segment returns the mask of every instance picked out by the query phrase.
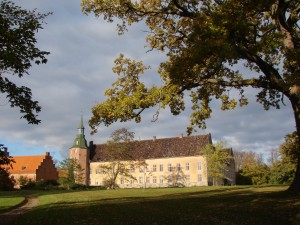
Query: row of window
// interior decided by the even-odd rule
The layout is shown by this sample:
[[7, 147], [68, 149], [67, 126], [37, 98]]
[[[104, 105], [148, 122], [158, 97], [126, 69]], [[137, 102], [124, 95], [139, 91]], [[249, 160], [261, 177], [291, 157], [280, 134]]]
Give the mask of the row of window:
[[[179, 182], [184, 182], [188, 184], [190, 183], [190, 175], [186, 175], [184, 178], [180, 176], [175, 177], [169, 176], [167, 178], [168, 183], [176, 182], [181, 183]], [[152, 179], [152, 183], [154, 184], [158, 183], [163, 184], [165, 180], [165, 177], [163, 176], [158, 176], [160, 177], [153, 176]], [[134, 184], [135, 182], [135, 181], [139, 183], [137, 184], [143, 184], [144, 182], [144, 177], [139, 177], [137, 181], [131, 177], [129, 181], [127, 181], [131, 184]], [[197, 176], [197, 180], [198, 182], [202, 182], [202, 174], [198, 174]], [[123, 178], [125, 177], [121, 177], [120, 180], [120, 184], [124, 184], [128, 182]], [[146, 182], [148, 185], [151, 181], [150, 177], [146, 177], [145, 183]], [[95, 185], [99, 185], [100, 184], [98, 178], [96, 178], [95, 181]], [[105, 181], [105, 179], [103, 179], [103, 184]], [[159, 181], [158, 179], [159, 177]]]
[[[173, 167], [172, 164], [169, 163], [167, 166], [168, 173], [169, 172], [171, 172], [175, 170], [180, 171], [182, 170], [181, 164], [179, 163], [176, 164], [176, 167]], [[162, 164], [159, 165], [159, 167], [158, 169], [156, 164], [153, 164], [152, 166], [152, 170], [151, 172], [157, 172], [159, 168], [159, 172], [163, 172], [164, 170], [164, 165]], [[150, 172], [150, 171], [149, 166], [139, 166], [139, 172], [142, 173], [143, 173], [145, 169], [146, 172]], [[190, 170], [190, 163], [187, 162], [185, 165], [185, 170], [188, 171]], [[202, 169], [202, 165], [201, 162], [198, 162], [197, 165], [197, 169], [200, 170]], [[135, 172], [135, 166], [133, 165], [131, 165], [130, 172], [133, 173]], [[96, 168], [95, 170], [95, 174], [100, 174], [100, 168]], [[102, 172], [104, 174], [106, 173], [103, 169]], [[92, 173], [92, 170], [89, 172]]]

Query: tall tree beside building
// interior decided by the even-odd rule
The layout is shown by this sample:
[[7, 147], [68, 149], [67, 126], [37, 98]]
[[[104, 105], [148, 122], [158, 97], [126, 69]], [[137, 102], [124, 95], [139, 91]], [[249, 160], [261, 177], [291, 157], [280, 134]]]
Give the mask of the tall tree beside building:
[[270, 166], [271, 170], [270, 181], [271, 183], [280, 184], [289, 184], [293, 181], [295, 173], [297, 162], [297, 156], [299, 153], [298, 134], [295, 132], [292, 133], [285, 136], [285, 143], [281, 144], [279, 149], [280, 159]]
[[226, 177], [226, 172], [229, 168], [228, 169], [229, 162], [232, 158], [232, 157], [229, 152], [225, 147], [224, 143], [220, 142], [219, 141], [216, 145], [212, 145], [212, 144], [207, 145], [202, 149], [200, 149], [200, 154], [206, 157], [208, 178], [210, 179], [211, 177], [213, 186], [216, 186], [221, 184]]
[[104, 175], [105, 181], [105, 186], [111, 189], [114, 189], [118, 187], [117, 183], [117, 179], [123, 179], [123, 182], [127, 181], [130, 179], [136, 179], [131, 175], [130, 170], [138, 166], [145, 166], [137, 162], [131, 152], [132, 146], [134, 139], [134, 132], [131, 132], [125, 128], [122, 128], [115, 131], [111, 134], [111, 139], [107, 143], [103, 150], [103, 154], [105, 158], [106, 163], [104, 163], [99, 166], [100, 172]]
[[240, 167], [238, 171], [237, 172], [237, 184], [251, 185], [252, 184], [256, 185], [269, 183], [270, 168], [264, 163], [263, 156], [261, 153], [257, 153], [252, 151], [244, 152], [240, 152], [236, 151], [235, 154], [240, 155], [238, 154], [243, 154], [243, 158], [240, 163]]
[[[163, 84], [159, 87], [155, 85], [148, 87], [140, 80], [140, 76], [146, 68], [141, 62], [130, 60], [121, 55], [116, 61], [116, 66], [112, 69], [119, 77], [112, 87], [105, 92], [108, 100], [94, 106], [92, 110], [93, 115], [90, 121], [90, 125], [95, 132], [99, 124], [109, 125], [117, 121], [128, 121], [133, 119], [138, 123], [141, 119], [141, 114], [145, 109], [156, 106], [158, 110], [169, 106], [172, 114], [179, 115], [185, 108], [186, 94], [190, 95], [192, 106], [192, 111], [187, 132], [191, 133], [195, 127], [206, 128], [205, 120], [210, 117], [212, 112], [211, 103], [214, 99], [221, 100], [221, 110], [230, 110], [238, 106], [248, 105], [245, 89], [251, 87], [258, 90], [257, 101], [267, 110], [271, 107], [280, 108], [283, 101], [288, 100], [292, 105], [298, 137], [300, 133], [300, 30], [299, 26], [300, 2], [296, 0], [266, 0], [240, 1], [232, 0], [222, 1], [218, 0], [206, 1], [180, 0], [162, 1], [138, 1], [120, 0], [104, 1], [82, 0], [82, 8], [85, 14], [92, 13], [110, 22], [117, 20], [119, 33], [124, 33], [130, 25], [140, 22], [144, 22], [149, 30], [146, 40], [150, 50], [158, 50], [165, 53], [167, 60], [159, 65], [158, 72], [162, 79]], [[295, 179], [289, 189], [300, 193], [300, 154], [298, 154], [297, 169]]]
[[78, 184], [81, 184], [83, 180], [83, 170], [78, 162], [78, 160], [74, 158], [69, 158], [64, 160], [59, 163], [60, 170], [65, 171], [60, 173], [62, 174], [59, 178], [59, 183], [63, 185], [68, 190], [73, 188], [74, 187], [78, 186]]

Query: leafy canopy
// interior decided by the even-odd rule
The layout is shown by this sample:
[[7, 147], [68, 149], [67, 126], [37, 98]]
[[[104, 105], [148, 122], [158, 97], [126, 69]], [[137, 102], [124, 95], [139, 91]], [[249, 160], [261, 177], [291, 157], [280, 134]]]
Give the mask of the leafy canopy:
[[0, 4], [0, 31], [1, 35], [0, 40], [0, 92], [6, 96], [11, 107], [20, 107], [20, 112], [24, 115], [20, 118], [25, 118], [29, 123], [36, 124], [40, 123], [40, 121], [35, 113], [41, 112], [41, 108], [38, 103], [32, 99], [31, 89], [24, 86], [19, 87], [8, 79], [8, 75], [16, 75], [20, 78], [25, 75], [29, 75], [28, 71], [32, 64], [32, 63], [39, 64], [47, 63], [45, 56], [49, 54], [49, 52], [39, 50], [36, 46], [37, 41], [35, 35], [38, 30], [42, 28], [43, 19], [51, 13], [41, 14], [33, 10], [34, 11], [25, 10], [17, 6], [12, 1], [3, 0]]
[[[88, 0], [82, 0], [82, 9], [86, 14], [93, 13], [109, 22], [121, 21], [117, 26], [119, 34], [124, 33], [129, 25], [143, 21], [149, 30], [146, 39], [149, 49], [162, 51], [167, 56], [167, 60], [161, 63], [158, 70], [163, 82], [162, 86], [145, 87], [139, 78], [147, 67], [140, 62], [126, 58], [122, 55], [115, 61], [116, 65], [113, 70], [118, 76], [118, 80], [114, 83], [112, 88], [106, 91], [107, 100], [94, 106], [92, 110], [93, 115], [89, 123], [95, 133], [101, 123], [107, 126], [116, 121], [141, 120], [140, 114], [147, 108], [156, 106], [160, 109], [169, 106], [172, 113], [176, 116], [185, 109], [186, 93], [190, 96], [192, 112], [188, 129], [188, 133], [192, 132], [194, 127], [205, 128], [205, 119], [210, 117], [212, 110], [210, 104], [213, 99], [221, 100], [221, 110], [232, 110], [238, 105], [244, 107], [248, 102], [244, 92], [246, 87], [258, 88], [257, 101], [263, 105], [266, 110], [272, 107], [279, 108], [284, 95], [288, 97], [293, 106], [299, 106], [300, 80], [300, 41], [299, 22], [300, 4], [298, 0], [203, 0], [199, 1], [191, 0], [148, 0], [134, 1], [104, 0], [100, 1]], [[236, 68], [245, 67], [241, 72]]]

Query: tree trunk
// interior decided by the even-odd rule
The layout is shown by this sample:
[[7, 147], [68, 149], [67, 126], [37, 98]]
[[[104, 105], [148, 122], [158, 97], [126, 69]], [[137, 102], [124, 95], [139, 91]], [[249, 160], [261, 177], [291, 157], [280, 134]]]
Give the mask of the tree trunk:
[[[298, 136], [299, 147], [300, 145], [300, 103], [299, 105], [300, 100], [299, 98], [294, 95], [294, 96], [290, 98], [291, 103], [293, 108], [295, 121], [296, 125], [296, 129]], [[289, 188], [288, 191], [296, 193], [300, 193], [300, 149], [298, 149], [297, 159], [296, 170], [294, 179]]]

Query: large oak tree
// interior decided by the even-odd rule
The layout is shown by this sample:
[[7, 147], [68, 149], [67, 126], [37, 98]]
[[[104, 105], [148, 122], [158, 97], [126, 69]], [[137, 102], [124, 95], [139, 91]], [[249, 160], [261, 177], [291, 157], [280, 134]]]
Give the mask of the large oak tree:
[[[233, 109], [238, 105], [243, 106], [248, 103], [245, 94], [245, 88], [251, 87], [258, 90], [257, 100], [267, 110], [271, 107], [279, 108], [285, 97], [290, 101], [294, 112], [297, 134], [300, 135], [300, 41], [299, 21], [300, 5], [299, 0], [151, 0], [142, 0], [138, 1], [124, 0], [103, 0], [99, 1], [89, 0], [82, 0], [83, 13], [92, 13], [103, 18], [109, 22], [119, 21], [118, 30], [121, 34], [133, 23], [144, 22], [149, 29], [149, 33], [146, 40], [150, 49], [164, 51], [168, 59], [160, 64], [158, 71], [163, 81], [162, 86], [146, 87], [140, 80], [140, 76], [146, 68], [141, 62], [127, 59], [122, 55], [116, 60], [116, 66], [112, 69], [119, 77], [110, 90], [106, 91], [107, 100], [93, 107], [93, 115], [90, 121], [90, 125], [95, 131], [100, 124], [109, 125], [116, 121], [126, 121], [134, 119], [139, 123], [141, 114], [145, 109], [158, 105], [160, 109], [169, 106], [173, 114], [177, 115], [185, 109], [184, 95], [189, 94], [192, 104], [192, 111], [188, 133], [192, 132], [194, 127], [205, 127], [205, 120], [211, 116], [211, 100], [216, 99], [221, 101], [223, 110]], [[298, 153], [298, 164], [295, 178], [289, 190], [300, 191], [300, 157]], [[234, 91], [238, 91], [240, 97], [234, 98], [229, 94]], [[239, 71], [237, 66], [244, 66], [245, 70]]]

